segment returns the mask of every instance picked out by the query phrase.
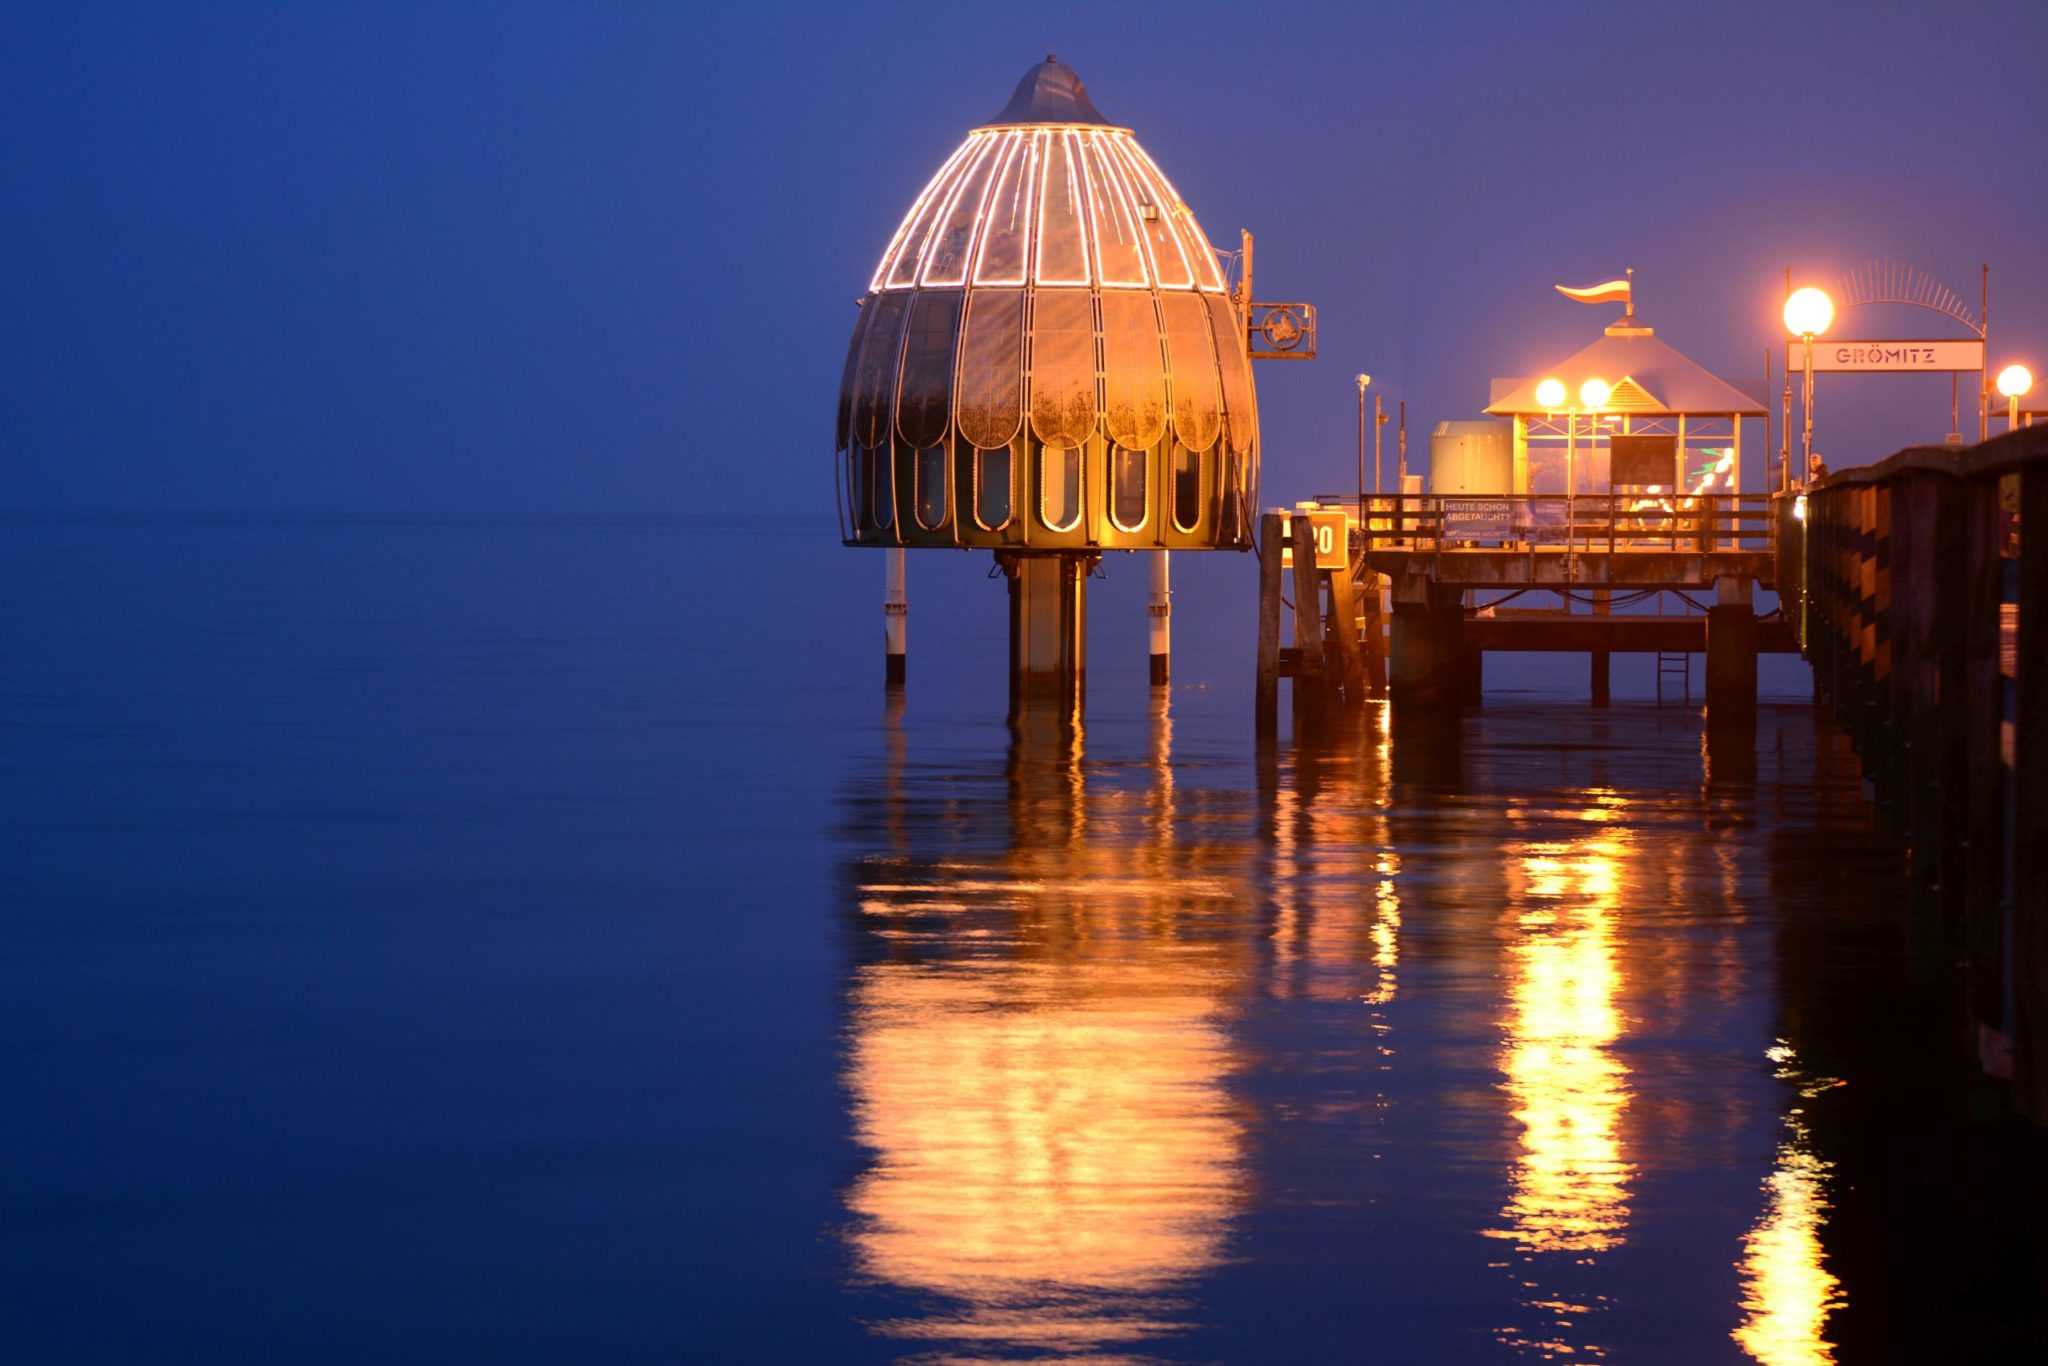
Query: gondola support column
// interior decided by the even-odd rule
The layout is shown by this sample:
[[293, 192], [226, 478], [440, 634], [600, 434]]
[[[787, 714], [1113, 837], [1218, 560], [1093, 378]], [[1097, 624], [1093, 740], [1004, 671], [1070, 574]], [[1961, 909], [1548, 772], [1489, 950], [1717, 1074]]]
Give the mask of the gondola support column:
[[1169, 551], [1162, 549], [1152, 555], [1151, 588], [1148, 612], [1150, 623], [1150, 685], [1156, 688], [1168, 685], [1170, 671], [1171, 607]]
[[886, 550], [884, 615], [885, 619], [885, 686], [892, 688], [903, 687], [906, 676], [907, 632], [906, 551], [900, 547]]

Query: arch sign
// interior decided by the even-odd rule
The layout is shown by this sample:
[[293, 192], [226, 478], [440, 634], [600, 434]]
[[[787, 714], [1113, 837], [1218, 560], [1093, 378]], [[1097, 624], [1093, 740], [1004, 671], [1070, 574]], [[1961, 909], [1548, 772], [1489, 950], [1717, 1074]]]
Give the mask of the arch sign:
[[[1881, 259], [1851, 272], [1838, 283], [1843, 313], [1870, 304], [1903, 304], [1934, 312], [1958, 324], [1972, 334], [1965, 338], [1935, 339], [1852, 339], [1829, 336], [1815, 339], [1810, 351], [1813, 372], [1888, 374], [1901, 373], [1978, 374], [1980, 438], [1987, 433], [1988, 411], [1985, 407], [1988, 329], [1960, 295], [1916, 267]], [[1786, 344], [1788, 395], [1792, 369], [1802, 356], [1802, 339], [1792, 336]]]

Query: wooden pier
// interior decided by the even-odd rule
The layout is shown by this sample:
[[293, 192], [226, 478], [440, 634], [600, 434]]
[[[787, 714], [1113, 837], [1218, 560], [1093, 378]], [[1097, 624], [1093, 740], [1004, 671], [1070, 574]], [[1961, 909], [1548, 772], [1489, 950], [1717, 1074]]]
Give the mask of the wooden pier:
[[[1490, 652], [1575, 652], [1588, 654], [1590, 699], [1598, 706], [1608, 701], [1608, 659], [1613, 653], [1704, 654], [1706, 704], [1723, 717], [1754, 711], [1758, 652], [1797, 650], [1796, 636], [1782, 615], [1756, 616], [1755, 590], [1777, 587], [1779, 515], [1769, 495], [1641, 496], [1636, 495], [1519, 496], [1491, 499], [1413, 495], [1356, 500], [1320, 499], [1290, 511], [1269, 511], [1262, 521], [1258, 716], [1262, 729], [1276, 725], [1279, 679], [1294, 678], [1296, 710], [1347, 703], [1386, 690], [1398, 711], [1450, 710], [1478, 704], [1483, 655]], [[1334, 555], [1318, 544], [1314, 524], [1336, 518], [1345, 527], [1352, 554]], [[1537, 610], [1506, 605], [1528, 592], [1565, 598], [1560, 608]], [[1293, 647], [1281, 645], [1282, 607], [1294, 603]], [[1681, 612], [1631, 610], [1665, 596]], [[1294, 592], [1285, 592], [1290, 560]]]
[[1885, 819], [1909, 845], [1914, 888], [1937, 907], [1945, 944], [1967, 968], [1976, 1048], [1985, 1071], [2011, 1079], [2014, 1106], [2038, 1122], [2048, 1123], [2048, 535], [2048, 428], [2034, 427], [1967, 449], [1911, 447], [1873, 466], [1837, 472], [1807, 492], [1803, 524], [1787, 515], [1780, 525], [1780, 587], [1788, 603], [1804, 604], [1795, 618], [1820, 696], [1850, 733]]

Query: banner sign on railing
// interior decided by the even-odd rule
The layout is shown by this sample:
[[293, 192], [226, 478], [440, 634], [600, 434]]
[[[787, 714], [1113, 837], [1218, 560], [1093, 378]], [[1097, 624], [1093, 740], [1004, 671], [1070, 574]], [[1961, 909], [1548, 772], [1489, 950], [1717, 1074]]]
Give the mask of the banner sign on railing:
[[1553, 532], [1561, 536], [1567, 521], [1567, 503], [1561, 499], [1510, 498], [1444, 498], [1441, 503], [1441, 535], [1448, 539], [1479, 541], [1509, 541]]
[[1445, 498], [1441, 506], [1442, 534], [1447, 538], [1465, 540], [1505, 540], [1513, 538], [1516, 521], [1515, 510], [1524, 500], [1507, 498]]

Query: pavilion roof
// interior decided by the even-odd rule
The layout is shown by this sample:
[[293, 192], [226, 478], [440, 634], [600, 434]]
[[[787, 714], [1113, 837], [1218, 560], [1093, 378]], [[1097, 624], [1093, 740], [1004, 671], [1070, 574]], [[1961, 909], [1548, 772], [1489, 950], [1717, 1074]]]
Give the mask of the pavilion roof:
[[1534, 416], [1548, 411], [1534, 395], [1540, 379], [1555, 377], [1574, 396], [1585, 379], [1599, 377], [1615, 388], [1611, 411], [1655, 415], [1764, 416], [1768, 410], [1746, 394], [1654, 336], [1652, 329], [1627, 319], [1567, 359], [1530, 378], [1495, 383], [1495, 391], [1506, 390], [1483, 411], [1498, 416]]

